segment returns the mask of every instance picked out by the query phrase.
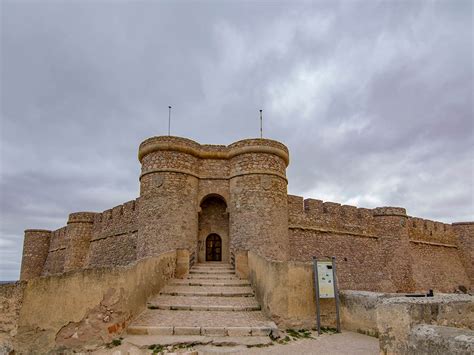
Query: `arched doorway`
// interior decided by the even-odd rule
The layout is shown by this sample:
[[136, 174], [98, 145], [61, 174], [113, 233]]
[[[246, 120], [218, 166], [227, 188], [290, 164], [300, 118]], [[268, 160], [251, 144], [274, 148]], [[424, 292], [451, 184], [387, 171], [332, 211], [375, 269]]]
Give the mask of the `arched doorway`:
[[205, 196], [200, 204], [199, 219], [199, 224], [197, 240], [197, 250], [198, 262], [215, 261], [229, 262], [229, 215], [227, 211], [227, 205], [223, 197], [216, 194]]
[[206, 261], [222, 261], [222, 241], [219, 235], [215, 234], [210, 234], [206, 239]]

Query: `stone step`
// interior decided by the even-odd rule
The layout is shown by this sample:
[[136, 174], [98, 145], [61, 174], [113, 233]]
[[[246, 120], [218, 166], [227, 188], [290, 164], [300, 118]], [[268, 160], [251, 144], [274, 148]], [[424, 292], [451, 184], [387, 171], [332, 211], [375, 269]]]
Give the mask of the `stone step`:
[[212, 271], [227, 270], [234, 270], [234, 268], [230, 267], [206, 267], [198, 266], [194, 266], [190, 269], [193, 270], [208, 270]]
[[187, 275], [186, 279], [214, 279], [218, 280], [231, 279], [238, 279], [238, 277], [234, 274], [217, 274], [219, 275], [213, 274], [191, 274]]
[[235, 271], [230, 269], [220, 269], [216, 270], [204, 269], [196, 269], [192, 268], [190, 271], [190, 274], [235, 274]]
[[234, 269], [234, 267], [230, 264], [196, 264], [191, 267], [193, 268], [199, 268], [216, 269]]
[[169, 281], [169, 285], [176, 285], [199, 286], [207, 286], [211, 287], [222, 286], [250, 286], [250, 284], [247, 280], [233, 279], [225, 279], [221, 280], [217, 279], [174, 279]]
[[186, 296], [177, 296], [161, 295], [153, 297], [148, 303], [148, 308], [153, 309], [183, 310], [206, 311], [253, 311], [260, 310], [260, 306], [254, 297], [208, 297]]
[[223, 297], [244, 296], [253, 296], [254, 294], [252, 288], [245, 286], [216, 286], [212, 287], [206, 286], [192, 286], [170, 285], [166, 285], [160, 293], [161, 295], [184, 296], [219, 296]]
[[131, 335], [191, 335], [214, 336], [268, 336], [272, 331], [277, 329], [275, 323], [268, 320], [261, 311], [246, 312], [210, 311], [152, 310], [148, 309], [139, 315], [131, 324], [127, 329], [127, 333]]
[[149, 349], [150, 346], [157, 345], [166, 346], [187, 345], [191, 346], [196, 345], [235, 346], [241, 345], [249, 347], [271, 345], [272, 343], [271, 339], [267, 336], [261, 337], [257, 336], [217, 337], [185, 335], [181, 336], [140, 335], [127, 335], [121, 342], [125, 344], [127, 343], [135, 346], [141, 349]]

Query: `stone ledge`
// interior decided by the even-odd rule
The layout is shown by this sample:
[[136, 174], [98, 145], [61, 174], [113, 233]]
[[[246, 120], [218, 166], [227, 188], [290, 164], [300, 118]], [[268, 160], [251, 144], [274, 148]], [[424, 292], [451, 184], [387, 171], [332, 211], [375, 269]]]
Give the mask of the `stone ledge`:
[[319, 228], [315, 227], [310, 227], [295, 225], [291, 225], [290, 224], [289, 229], [297, 229], [314, 231], [318, 232], [323, 233], [345, 234], [354, 236], [368, 238], [377, 239], [381, 238], [379, 236], [354, 232], [340, 230], [332, 229]]
[[270, 175], [278, 177], [284, 179], [288, 184], [288, 181], [285, 175], [275, 172], [262, 170], [252, 171], [247, 171], [231, 174], [228, 176], [224, 176], [210, 177], [197, 174], [189, 170], [183, 169], [161, 168], [156, 169], [152, 169], [142, 172], [139, 178], [139, 182], [145, 176], [154, 173], [162, 173], [160, 172], [186, 174], [202, 180], [210, 179], [215, 180], [226, 180], [231, 179], [237, 177], [248, 175]]
[[137, 233], [138, 231], [138, 229], [132, 229], [134, 230], [129, 230], [129, 231], [112, 234], [95, 238], [90, 240], [90, 242], [93, 242], [105, 239], [112, 237], [116, 237], [118, 236], [125, 235], [133, 233]]
[[451, 248], [458, 248], [458, 246], [452, 244], [448, 244], [433, 242], [424, 241], [411, 239], [409, 241], [412, 243], [419, 244], [423, 244], [433, 246], [437, 246]]

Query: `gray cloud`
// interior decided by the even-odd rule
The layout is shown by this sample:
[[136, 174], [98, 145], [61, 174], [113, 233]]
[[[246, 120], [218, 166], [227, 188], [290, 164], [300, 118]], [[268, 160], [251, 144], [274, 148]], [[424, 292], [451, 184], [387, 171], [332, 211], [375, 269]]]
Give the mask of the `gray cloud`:
[[18, 278], [24, 228], [58, 228], [64, 224], [70, 211], [103, 210], [137, 197], [139, 166], [136, 156], [138, 144], [147, 137], [167, 133], [167, 105], [173, 105], [172, 133], [206, 143], [228, 144], [235, 140], [258, 135], [258, 108], [264, 108], [265, 136], [285, 142], [290, 147], [289, 193], [367, 207], [394, 205], [406, 207], [409, 214], [448, 222], [473, 219], [473, 30], [471, 1], [440, 1], [244, 2], [186, 1], [103, 2], [11, 1], [1, 1], [1, 180], [0, 279]]

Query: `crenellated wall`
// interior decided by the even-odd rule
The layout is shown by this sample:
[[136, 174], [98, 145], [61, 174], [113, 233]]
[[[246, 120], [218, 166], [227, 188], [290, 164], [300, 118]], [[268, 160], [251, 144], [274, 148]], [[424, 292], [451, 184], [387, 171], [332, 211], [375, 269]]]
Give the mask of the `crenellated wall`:
[[[138, 227], [138, 198], [100, 213], [82, 212], [70, 214], [68, 225], [51, 232], [49, 247], [44, 265], [40, 270], [42, 276], [59, 274], [67, 271], [88, 268], [119, 266], [127, 265], [136, 260], [136, 243]], [[70, 240], [75, 238], [74, 243]]]
[[328, 202], [289, 195], [288, 202], [290, 250], [291, 261], [310, 261], [313, 255], [319, 258], [337, 256], [339, 281], [342, 289], [394, 292], [424, 291], [430, 289], [447, 292], [471, 288], [473, 284], [466, 267], [469, 263], [469, 243], [474, 237], [473, 233], [463, 239], [465, 243], [460, 243], [455, 226], [407, 216], [404, 208], [384, 207], [372, 209], [359, 208]]
[[372, 210], [350, 206], [341, 206], [340, 204], [311, 199], [304, 200], [303, 197], [288, 195], [289, 221], [289, 234], [291, 259], [295, 261], [310, 261], [313, 255], [319, 258], [328, 258], [335, 255], [338, 262], [338, 272], [341, 288], [346, 289], [371, 290], [379, 286], [384, 261], [372, 256], [379, 254], [380, 250], [375, 221]]
[[117, 266], [127, 265], [137, 259], [136, 253], [138, 226], [138, 218], [139, 198], [115, 207], [95, 216], [92, 231], [92, 237], [90, 241], [90, 246], [86, 263], [86, 268]]

